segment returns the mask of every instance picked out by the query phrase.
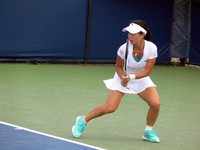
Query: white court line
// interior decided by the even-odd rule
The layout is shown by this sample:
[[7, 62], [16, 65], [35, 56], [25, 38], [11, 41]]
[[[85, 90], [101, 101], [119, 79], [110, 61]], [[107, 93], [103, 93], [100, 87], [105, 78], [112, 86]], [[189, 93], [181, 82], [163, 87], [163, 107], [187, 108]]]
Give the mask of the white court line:
[[8, 126], [15, 127], [17, 131], [18, 130], [23, 130], [38, 134], [49, 137], [60, 140], [73, 143], [76, 144], [84, 146], [91, 148], [97, 149], [100, 150], [107, 150], [105, 149], [94, 146], [79, 142], [67, 139], [52, 135], [44, 133], [37, 131], [22, 127], [8, 123], [0, 121], [0, 124], [3, 124]]

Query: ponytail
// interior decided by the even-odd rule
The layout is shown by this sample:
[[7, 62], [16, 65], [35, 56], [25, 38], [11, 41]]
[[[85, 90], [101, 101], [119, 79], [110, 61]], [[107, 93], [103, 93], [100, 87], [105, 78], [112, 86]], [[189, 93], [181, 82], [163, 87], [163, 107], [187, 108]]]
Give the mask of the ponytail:
[[145, 40], [150, 41], [151, 41], [151, 35], [152, 37], [150, 29], [147, 27], [147, 31], [146, 29], [147, 32], [144, 38]]

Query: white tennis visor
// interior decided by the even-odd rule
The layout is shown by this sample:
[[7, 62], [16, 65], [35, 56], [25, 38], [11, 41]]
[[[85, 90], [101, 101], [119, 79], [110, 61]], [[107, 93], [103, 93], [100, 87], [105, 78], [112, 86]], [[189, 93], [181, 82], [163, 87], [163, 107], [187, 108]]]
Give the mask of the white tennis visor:
[[128, 31], [129, 33], [134, 34], [135, 34], [141, 31], [142, 32], [145, 34], [147, 33], [147, 31], [139, 25], [134, 23], [131, 23], [130, 25], [122, 30], [124, 32]]

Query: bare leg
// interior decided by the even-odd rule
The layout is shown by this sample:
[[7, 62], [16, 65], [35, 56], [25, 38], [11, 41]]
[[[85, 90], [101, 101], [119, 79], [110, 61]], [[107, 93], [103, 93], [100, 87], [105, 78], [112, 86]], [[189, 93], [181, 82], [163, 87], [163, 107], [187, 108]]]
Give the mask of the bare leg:
[[109, 91], [107, 99], [107, 102], [103, 105], [101, 105], [95, 108], [91, 111], [88, 114], [85, 118], [85, 121], [88, 122], [92, 119], [93, 119], [100, 116], [105, 115], [103, 114], [113, 113], [118, 107], [124, 94], [125, 93], [122, 93], [118, 91], [111, 91], [113, 90]]
[[147, 119], [147, 125], [152, 126], [154, 125], [157, 119], [160, 109], [160, 100], [159, 96], [155, 87], [150, 87], [148, 88], [144, 91], [139, 94], [140, 97], [145, 101], [146, 101], [150, 108], [149, 107], [149, 112], [148, 110], [146, 121]]

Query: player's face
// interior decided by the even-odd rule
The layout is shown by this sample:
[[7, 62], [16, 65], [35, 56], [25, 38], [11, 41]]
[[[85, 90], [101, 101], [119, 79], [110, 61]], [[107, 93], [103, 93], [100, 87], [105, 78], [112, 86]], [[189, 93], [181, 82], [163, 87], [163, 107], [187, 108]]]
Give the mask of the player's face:
[[132, 45], [133, 43], [133, 45], [138, 43], [142, 40], [144, 40], [144, 34], [137, 33], [135, 34], [128, 33], [128, 38], [130, 41]]

